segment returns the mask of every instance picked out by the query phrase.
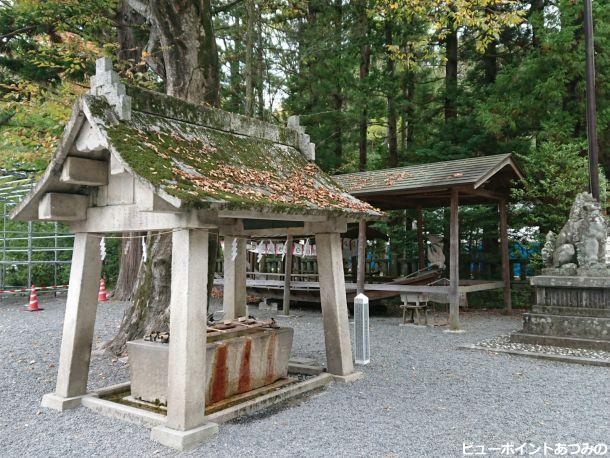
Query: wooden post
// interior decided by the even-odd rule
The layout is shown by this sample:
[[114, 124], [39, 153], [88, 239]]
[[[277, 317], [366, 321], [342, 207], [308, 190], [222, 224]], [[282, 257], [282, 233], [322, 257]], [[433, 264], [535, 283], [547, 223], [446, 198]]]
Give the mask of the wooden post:
[[451, 188], [451, 195], [450, 222], [450, 291], [449, 295], [450, 303], [449, 329], [454, 330], [460, 330], [459, 311], [459, 304], [460, 300], [459, 287], [459, 245], [460, 241], [459, 234], [459, 220], [458, 216], [459, 206], [459, 196], [457, 188]]
[[417, 206], [416, 210], [417, 226], [417, 232], [418, 254], [418, 266], [420, 270], [425, 268], [426, 264], [425, 259], [425, 254], [423, 232], [423, 214], [421, 206]]
[[247, 315], [246, 295], [246, 239], [242, 237], [238, 237], [230, 235], [225, 235], [224, 256], [223, 305], [224, 315], [224, 319], [231, 320]]
[[292, 250], [293, 244], [293, 236], [288, 234], [286, 244], [286, 251], [284, 257], [284, 281], [283, 302], [282, 306], [284, 315], [290, 315], [290, 292], [292, 272], [293, 256]]
[[357, 252], [358, 250], [357, 265], [357, 294], [364, 294], [365, 275], [366, 265], [366, 223], [365, 219], [360, 219], [359, 224], [358, 243]]
[[499, 203], [500, 229], [501, 248], [502, 256], [502, 277], [504, 284], [504, 302], [507, 314], [512, 314], [511, 287], [511, 276], [512, 276], [509, 257], [508, 231], [507, 218], [507, 205], [506, 200], [502, 199]]
[[165, 445], [182, 450], [188, 449], [219, 431], [215, 423], [207, 423], [205, 418], [206, 372], [206, 336], [208, 297], [207, 293], [208, 269], [208, 246], [209, 232], [205, 230], [184, 229], [172, 233], [172, 257], [170, 313], [170, 338], [168, 354], [167, 419], [165, 423], [152, 429], [151, 434], [152, 439]]
[[77, 233], [75, 236], [68, 294], [67, 298], [56, 388], [55, 393], [46, 394], [42, 401], [42, 406], [62, 411], [80, 405], [80, 398], [87, 393], [87, 386], [91, 352], [98, 299], [98, 292], [101, 272], [100, 239], [95, 234]]

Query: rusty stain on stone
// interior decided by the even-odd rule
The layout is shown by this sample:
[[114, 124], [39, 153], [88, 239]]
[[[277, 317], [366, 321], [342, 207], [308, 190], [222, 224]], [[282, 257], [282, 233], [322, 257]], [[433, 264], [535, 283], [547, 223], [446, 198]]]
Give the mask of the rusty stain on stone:
[[277, 340], [277, 334], [272, 334], [269, 339], [267, 355], [267, 363], [266, 377], [265, 379], [267, 385], [273, 382], [275, 378], [274, 369], [276, 344]]
[[251, 365], [250, 367], [252, 344], [252, 339], [247, 339], [244, 344], [243, 354], [240, 366], [240, 369], [238, 385], [238, 393], [242, 393], [246, 392], [250, 390], [251, 382]]
[[219, 345], [216, 355], [214, 370], [212, 376], [213, 378], [212, 383], [211, 402], [214, 403], [220, 401], [225, 398], [225, 396], [228, 378], [227, 361], [227, 355], [228, 353], [226, 345]]

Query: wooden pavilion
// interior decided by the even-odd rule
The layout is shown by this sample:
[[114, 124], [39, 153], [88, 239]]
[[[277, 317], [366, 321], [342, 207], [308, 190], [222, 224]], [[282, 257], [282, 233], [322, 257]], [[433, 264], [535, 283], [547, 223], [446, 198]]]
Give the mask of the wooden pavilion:
[[[424, 249], [422, 208], [450, 207], [450, 247], [449, 276], [450, 330], [460, 330], [459, 301], [461, 293], [491, 289], [503, 288], [506, 311], [511, 314], [510, 272], [507, 231], [507, 203], [510, 198], [510, 188], [513, 181], [523, 176], [510, 153], [396, 168], [339, 175], [332, 177], [350, 194], [383, 210], [416, 209], [419, 259], [420, 268], [424, 267]], [[459, 205], [474, 205], [479, 204], [498, 204], [502, 260], [502, 282], [459, 281]], [[441, 286], [401, 286], [393, 289], [403, 291], [435, 292]], [[361, 230], [359, 248], [359, 259], [364, 259], [364, 237]], [[364, 284], [364, 276], [360, 276], [358, 290], [363, 291], [370, 286]], [[366, 227], [361, 223], [360, 228]]]
[[245, 239], [269, 228], [315, 235], [318, 246], [321, 298], [328, 372], [337, 380], [353, 380], [354, 373], [344, 281], [340, 236], [350, 221], [379, 216], [380, 212], [343, 191], [314, 164], [314, 147], [294, 117], [287, 128], [217, 110], [197, 106], [157, 93], [123, 85], [113, 70], [111, 59], [99, 59], [89, 94], [78, 99], [55, 156], [33, 192], [17, 207], [12, 216], [21, 220], [67, 221], [76, 233], [56, 389], [43, 398], [43, 406], [65, 411], [96, 397], [86, 392], [101, 270], [100, 239], [103, 234], [139, 231], [172, 232], [172, 257], [167, 417], [152, 430], [152, 439], [179, 449], [189, 448], [217, 431], [218, 427], [205, 418], [206, 351], [208, 240], [218, 234], [225, 237], [225, 318], [246, 316]]

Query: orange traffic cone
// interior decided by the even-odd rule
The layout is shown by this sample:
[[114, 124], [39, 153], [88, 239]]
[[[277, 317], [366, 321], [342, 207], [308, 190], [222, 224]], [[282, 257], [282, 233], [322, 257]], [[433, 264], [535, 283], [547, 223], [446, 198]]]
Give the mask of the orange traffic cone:
[[98, 301], [102, 302], [107, 301], [107, 295], [105, 281], [103, 277], [100, 281], [100, 286], [98, 296]]
[[30, 312], [34, 312], [44, 310], [41, 308], [39, 308], [39, 303], [38, 301], [36, 289], [34, 285], [32, 285], [31, 290], [29, 304], [26, 310]]

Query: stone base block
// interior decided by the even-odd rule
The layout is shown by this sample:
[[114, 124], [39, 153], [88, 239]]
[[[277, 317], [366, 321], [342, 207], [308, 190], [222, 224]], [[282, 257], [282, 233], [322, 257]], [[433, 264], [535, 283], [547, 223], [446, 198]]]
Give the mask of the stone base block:
[[610, 318], [567, 315], [557, 315], [530, 313], [523, 313], [523, 333], [543, 336], [564, 337], [573, 337], [585, 339], [606, 340], [610, 343]]
[[579, 307], [546, 306], [540, 305], [534, 305], [532, 308], [532, 313], [536, 314], [553, 315], [578, 316], [587, 317], [610, 318], [610, 308], [606, 309], [595, 308]]
[[48, 393], [43, 396], [41, 403], [41, 407], [53, 409], [59, 411], [63, 411], [75, 408], [80, 406], [83, 398], [86, 396], [96, 396], [93, 394], [86, 394], [81, 396], [71, 397], [64, 397], [60, 396], [55, 393]]
[[364, 374], [363, 373], [359, 371], [355, 371], [350, 374], [344, 375], [343, 376], [339, 375], [331, 374], [334, 381], [340, 382], [343, 383], [350, 383], [358, 380], [363, 378]]
[[218, 433], [218, 424], [209, 422], [196, 428], [184, 431], [180, 431], [163, 426], [156, 426], [151, 431], [151, 439], [168, 447], [181, 451], [185, 451], [194, 448], [201, 443]]
[[610, 351], [610, 341], [592, 339], [588, 339], [572, 337], [544, 336], [522, 333], [524, 332], [516, 332], [510, 335], [511, 342], [537, 345], [576, 348], [583, 348], [606, 351]]
[[542, 268], [542, 275], [547, 276], [573, 276], [577, 275], [577, 271], [576, 267], [572, 267], [554, 268]]
[[610, 277], [610, 269], [604, 266], [597, 267], [581, 267], [577, 268], [577, 275], [587, 277], [606, 277], [604, 278]]

